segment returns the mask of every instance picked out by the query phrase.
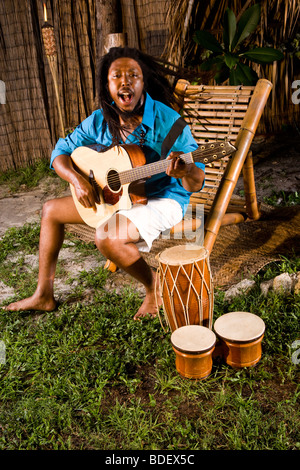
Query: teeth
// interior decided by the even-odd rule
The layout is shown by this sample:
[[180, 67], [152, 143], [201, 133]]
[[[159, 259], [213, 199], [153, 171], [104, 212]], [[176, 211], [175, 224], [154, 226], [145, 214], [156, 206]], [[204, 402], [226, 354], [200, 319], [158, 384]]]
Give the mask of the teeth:
[[129, 101], [132, 95], [130, 92], [123, 92], [125, 93], [120, 93], [120, 97], [125, 101]]

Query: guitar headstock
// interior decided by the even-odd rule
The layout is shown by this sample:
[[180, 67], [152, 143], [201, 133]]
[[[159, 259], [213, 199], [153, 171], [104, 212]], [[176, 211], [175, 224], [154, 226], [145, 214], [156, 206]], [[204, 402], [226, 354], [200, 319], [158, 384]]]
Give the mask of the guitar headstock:
[[235, 147], [228, 141], [225, 140], [221, 142], [215, 141], [217, 142], [212, 142], [201, 144], [199, 145], [198, 149], [192, 152], [194, 160], [195, 161], [207, 164], [225, 157], [230, 155], [236, 151], [236, 147]]

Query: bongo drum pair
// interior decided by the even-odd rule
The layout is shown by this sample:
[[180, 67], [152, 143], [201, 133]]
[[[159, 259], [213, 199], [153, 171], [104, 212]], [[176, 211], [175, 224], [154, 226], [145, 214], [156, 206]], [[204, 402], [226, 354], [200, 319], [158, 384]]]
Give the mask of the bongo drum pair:
[[211, 372], [214, 355], [213, 354], [219, 337], [221, 353], [227, 364], [234, 368], [251, 367], [258, 363], [261, 358], [262, 353], [262, 349], [261, 345], [265, 330], [265, 324], [261, 318], [249, 312], [230, 312], [219, 317], [214, 324], [214, 332], [205, 327], [197, 325], [190, 325], [178, 328], [171, 334], [171, 343], [176, 356], [175, 362], [177, 371], [184, 377], [198, 379], [205, 379]]

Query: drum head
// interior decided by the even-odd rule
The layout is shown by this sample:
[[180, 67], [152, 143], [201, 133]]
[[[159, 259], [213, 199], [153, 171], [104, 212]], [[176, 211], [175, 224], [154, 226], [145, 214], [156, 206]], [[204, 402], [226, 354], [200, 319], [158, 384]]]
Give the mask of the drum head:
[[197, 353], [204, 352], [210, 349], [215, 345], [216, 339], [214, 332], [207, 328], [199, 325], [189, 325], [178, 328], [174, 331], [171, 336], [171, 342], [174, 347], [178, 350], [184, 352], [192, 354]]
[[208, 250], [202, 246], [198, 246], [186, 244], [187, 245], [177, 245], [166, 249], [158, 255], [159, 259], [162, 263], [174, 266], [193, 263], [196, 261], [204, 259], [208, 256]]
[[215, 321], [214, 325], [214, 329], [217, 335], [223, 339], [230, 341], [242, 342], [246, 342], [255, 340], [262, 336], [265, 330], [265, 325], [263, 320], [258, 316], [248, 312], [231, 312], [221, 316]]

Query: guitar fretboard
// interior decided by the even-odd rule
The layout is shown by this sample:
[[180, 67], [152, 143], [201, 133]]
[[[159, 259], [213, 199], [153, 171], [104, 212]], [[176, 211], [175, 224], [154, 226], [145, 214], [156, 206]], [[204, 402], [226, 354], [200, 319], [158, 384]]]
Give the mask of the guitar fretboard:
[[[130, 169], [119, 173], [120, 184], [127, 184], [137, 180], [149, 177], [166, 171], [170, 163], [170, 160], [163, 159], [165, 160], [161, 160], [139, 167]], [[180, 157], [186, 164], [193, 163], [194, 160], [191, 152], [186, 154], [181, 154]]]

